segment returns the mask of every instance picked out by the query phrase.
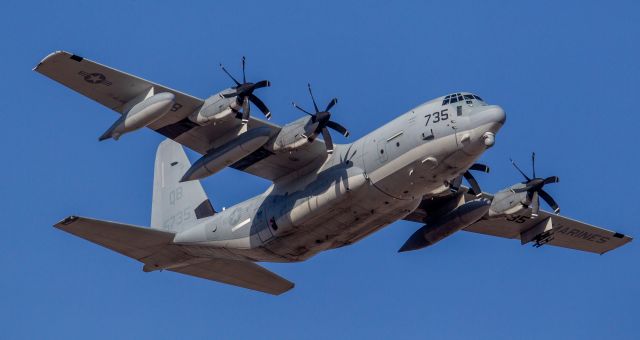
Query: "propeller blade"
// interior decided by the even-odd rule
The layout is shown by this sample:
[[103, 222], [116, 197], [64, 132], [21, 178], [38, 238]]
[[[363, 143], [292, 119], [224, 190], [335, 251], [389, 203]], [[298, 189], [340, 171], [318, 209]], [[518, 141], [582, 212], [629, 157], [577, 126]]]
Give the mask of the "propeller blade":
[[270, 87], [271, 85], [270, 81], [266, 80], [263, 80], [258, 82], [253, 85], [253, 89], [256, 89], [266, 87]]
[[242, 119], [243, 114], [241, 114], [243, 113], [234, 108], [231, 108], [232, 112], [234, 112], [237, 119]]
[[537, 190], [536, 192], [533, 192], [531, 203], [532, 213], [532, 217], [537, 217], [539, 212], [539, 198]]
[[544, 179], [544, 184], [557, 183], [559, 182], [559, 177], [555, 176], [551, 176]]
[[251, 93], [248, 97], [249, 100], [264, 114], [267, 119], [271, 119], [271, 114], [268, 108], [267, 107], [259, 98], [252, 94]]
[[243, 56], [242, 59], [242, 69], [243, 79], [243, 83], [246, 83], [245, 65], [245, 56]]
[[292, 102], [292, 105], [299, 110], [313, 117], [315, 117], [314, 114], [311, 113], [307, 111], [299, 106], [294, 102]]
[[486, 165], [485, 164], [475, 163], [468, 169], [470, 170], [479, 171], [483, 172], [488, 173], [490, 172], [490, 168]]
[[338, 101], [337, 98], [333, 98], [329, 104], [327, 106], [325, 110], [325, 111], [329, 112], [332, 107], [336, 105]]
[[515, 193], [520, 193], [529, 191], [531, 188], [530, 186], [526, 185], [525, 187], [513, 189], [511, 190]]
[[450, 189], [450, 191], [455, 192], [459, 191], [460, 187], [461, 186], [463, 177], [462, 176], [458, 176], [451, 182], [449, 187]]
[[321, 132], [327, 149], [327, 153], [330, 154], [334, 153], [333, 152], [333, 144], [331, 136], [327, 128], [322, 128]]
[[250, 107], [248, 97], [245, 97], [242, 104], [243, 112], [242, 119], [242, 123], [245, 124], [248, 122], [250, 115]]
[[309, 142], [313, 142], [317, 137], [317, 134], [315, 131], [313, 132], [308, 136], [307, 135], [307, 139]]
[[238, 96], [238, 92], [237, 91], [234, 91], [234, 92], [221, 95], [225, 98], [230, 98]]
[[470, 184], [471, 188], [468, 192], [477, 197], [481, 196], [482, 191], [477, 181], [472, 174], [468, 171], [466, 171], [463, 175], [466, 180]]
[[349, 131], [344, 127], [338, 123], [337, 123], [333, 121], [328, 121], [326, 124], [326, 126], [338, 132], [346, 137], [350, 136], [349, 135]]
[[242, 85], [229, 73], [223, 65], [224, 64], [220, 64], [221, 69], [235, 82], [237, 86], [238, 86]]
[[531, 155], [532, 161], [532, 174], [533, 178], [536, 178], [535, 165], [535, 152], [532, 152], [532, 157]]
[[560, 210], [559, 206], [557, 204], [549, 194], [545, 191], [541, 189], [540, 188], [539, 193], [540, 197], [553, 209], [554, 213], [559, 214]]
[[516, 169], [524, 176], [527, 181], [530, 181], [531, 180], [517, 165], [511, 158], [510, 160], [511, 162]]
[[310, 94], [315, 110], [316, 113], [320, 112], [317, 106], [316, 102], [313, 95], [310, 83], [308, 83], [308, 90]]

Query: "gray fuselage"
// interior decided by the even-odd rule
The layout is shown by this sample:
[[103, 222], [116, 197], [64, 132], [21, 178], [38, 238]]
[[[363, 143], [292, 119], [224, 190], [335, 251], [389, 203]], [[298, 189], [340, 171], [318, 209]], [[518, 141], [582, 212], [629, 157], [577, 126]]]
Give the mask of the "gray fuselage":
[[505, 113], [499, 106], [487, 105], [477, 97], [443, 105], [443, 97], [429, 101], [405, 113], [383, 126], [350, 144], [336, 145], [334, 153], [321, 160], [323, 164], [313, 163], [290, 175], [276, 181], [263, 193], [207, 218], [202, 219], [194, 226], [177, 234], [174, 241], [192, 255], [202, 257], [220, 257], [255, 261], [288, 262], [305, 260], [321, 251], [351, 244], [412, 212], [423, 199], [447, 192], [451, 181], [466, 171], [494, 141], [495, 134], [505, 122]]

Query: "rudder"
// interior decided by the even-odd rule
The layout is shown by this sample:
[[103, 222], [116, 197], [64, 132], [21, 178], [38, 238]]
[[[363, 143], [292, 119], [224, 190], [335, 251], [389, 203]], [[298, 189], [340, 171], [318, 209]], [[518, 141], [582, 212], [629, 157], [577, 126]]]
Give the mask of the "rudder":
[[158, 146], [155, 162], [151, 222], [151, 228], [169, 231], [176, 233], [189, 228], [195, 224], [197, 219], [213, 215], [215, 212], [201, 185], [200, 181], [196, 180], [180, 183], [181, 178], [191, 165], [181, 145], [168, 138]]

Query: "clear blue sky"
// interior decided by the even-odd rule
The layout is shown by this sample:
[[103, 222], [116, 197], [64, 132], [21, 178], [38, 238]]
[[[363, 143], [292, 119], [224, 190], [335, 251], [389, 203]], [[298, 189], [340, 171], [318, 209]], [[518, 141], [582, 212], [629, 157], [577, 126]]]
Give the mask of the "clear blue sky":
[[[188, 5], [159, 1], [1, 2], [2, 45], [0, 94], [3, 102], [1, 210], [3, 234], [0, 238], [0, 338], [132, 338], [210, 338], [237, 339], [259, 337], [278, 339], [322, 338], [595, 339], [637, 339], [640, 310], [640, 274], [638, 241], [603, 256], [549, 247], [534, 249], [518, 242], [461, 232], [423, 251], [399, 254], [395, 251], [419, 225], [400, 221], [352, 246], [324, 253], [304, 263], [266, 265], [298, 285], [292, 292], [276, 297], [171, 273], [143, 273], [139, 263], [52, 228], [59, 219], [74, 214], [143, 225], [149, 224], [154, 151], [162, 136], [146, 130], [123, 137], [120, 141], [97, 142], [98, 137], [116, 118], [116, 114], [30, 70], [42, 57], [55, 50], [66, 50], [203, 98], [231, 85], [216, 65], [222, 61], [237, 75], [241, 55], [247, 55], [250, 79], [270, 79], [274, 86], [259, 93], [272, 109], [276, 123], [286, 123], [301, 115], [290, 107], [291, 99], [307, 104], [306, 83], [311, 81], [321, 102], [335, 96], [341, 100], [334, 112], [335, 119], [350, 128], [354, 140], [422, 102], [453, 91], [469, 90], [506, 109], [509, 119], [497, 137], [497, 145], [482, 157], [493, 173], [477, 176], [485, 190], [496, 191], [521, 179], [508, 162], [510, 155], [527, 167], [530, 151], [538, 152], [540, 175], [558, 175], [562, 182], [548, 188], [568, 216], [638, 237], [638, 181], [631, 176], [638, 169], [638, 119], [640, 9], [637, 2], [574, 1], [500, 2], [444, 1], [347, 3], [343, 1], [283, 2], [250, 1], [198, 2]], [[234, 170], [226, 170], [202, 182], [218, 210], [266, 190], [268, 182]]]

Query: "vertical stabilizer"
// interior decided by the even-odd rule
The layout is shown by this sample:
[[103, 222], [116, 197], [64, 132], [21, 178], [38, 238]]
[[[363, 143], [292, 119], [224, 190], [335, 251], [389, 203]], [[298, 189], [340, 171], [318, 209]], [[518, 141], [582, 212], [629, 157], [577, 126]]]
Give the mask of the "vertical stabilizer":
[[191, 165], [181, 145], [171, 140], [167, 139], [160, 144], [157, 150], [155, 163], [152, 208], [151, 227], [176, 233], [186, 229], [196, 224], [197, 219], [213, 215], [215, 212], [202, 187], [200, 181], [196, 180], [179, 183], [182, 177]]

